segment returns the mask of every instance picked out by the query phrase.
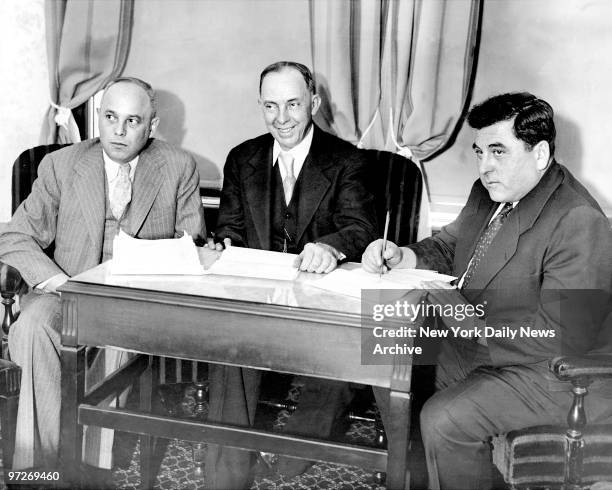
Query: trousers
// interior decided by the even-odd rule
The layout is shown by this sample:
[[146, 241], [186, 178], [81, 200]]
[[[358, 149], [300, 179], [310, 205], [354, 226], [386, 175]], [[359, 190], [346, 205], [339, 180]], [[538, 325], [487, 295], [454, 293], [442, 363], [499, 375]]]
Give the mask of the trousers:
[[[536, 425], [564, 424], [572, 399], [569, 383], [554, 381], [548, 371], [548, 361], [526, 365], [504, 366], [492, 366], [487, 347], [474, 342], [454, 339], [442, 345], [436, 373], [436, 392], [425, 404], [421, 412], [420, 423], [425, 451], [430, 490], [491, 489], [493, 478], [490, 437], [510, 431]], [[590, 421], [597, 422], [612, 417], [612, 400], [607, 386], [593, 384], [587, 406], [587, 416]]]
[[[18, 408], [13, 465], [14, 470], [36, 467], [55, 468], [57, 464], [60, 430], [61, 392], [61, 338], [62, 320], [61, 299], [59, 295], [44, 292], [35, 289], [20, 299], [21, 312], [18, 319], [12, 326], [9, 333], [9, 350], [11, 359], [22, 368], [22, 377]], [[113, 433], [109, 430], [90, 427], [85, 430], [84, 460], [92, 465], [110, 468], [110, 453]], [[86, 373], [86, 384], [90, 386], [103, 379], [106, 371], [104, 349], [92, 356], [93, 360]], [[119, 363], [125, 362], [127, 356], [119, 356]]]
[[[261, 379], [261, 371], [250, 369], [209, 364], [209, 408], [208, 421], [247, 427], [253, 426], [260, 391]], [[334, 421], [350, 401], [350, 394], [348, 383], [308, 378], [300, 396], [297, 410], [292, 414], [283, 430], [287, 433], [325, 438], [330, 435]], [[215, 489], [232, 489], [249, 488], [252, 477], [250, 470], [255, 460], [254, 452], [216, 445], [209, 445], [206, 456], [206, 488]]]

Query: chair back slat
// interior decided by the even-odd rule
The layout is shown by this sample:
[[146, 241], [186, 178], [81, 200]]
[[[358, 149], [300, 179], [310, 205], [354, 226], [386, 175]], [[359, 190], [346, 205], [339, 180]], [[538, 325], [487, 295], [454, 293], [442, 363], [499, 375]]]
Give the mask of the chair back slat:
[[397, 244], [404, 245], [415, 242], [417, 237], [419, 221], [419, 212], [422, 190], [422, 177], [418, 166], [412, 161], [398, 154], [386, 151], [372, 150], [362, 150], [367, 156], [369, 163], [367, 175], [367, 182], [370, 190], [375, 196], [376, 215], [379, 228], [379, 236], [383, 235], [387, 208], [391, 211], [391, 216], [388, 234], [388, 239]]
[[37, 169], [44, 156], [67, 145], [65, 144], [51, 144], [49, 145], [42, 145], [26, 150], [19, 155], [13, 166], [12, 181], [12, 214], [17, 208], [28, 196], [37, 177]]

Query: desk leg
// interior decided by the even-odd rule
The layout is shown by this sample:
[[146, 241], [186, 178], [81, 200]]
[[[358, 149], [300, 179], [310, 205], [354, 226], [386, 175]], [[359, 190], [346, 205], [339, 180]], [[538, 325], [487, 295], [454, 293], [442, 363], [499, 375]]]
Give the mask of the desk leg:
[[[142, 435], [139, 437], [140, 445], [140, 460], [141, 488], [146, 489], [153, 488], [155, 480], [156, 472], [154, 469], [155, 438], [149, 435]], [[152, 410], [152, 399], [153, 393], [159, 379], [159, 357], [148, 356], [148, 365], [146, 369], [142, 374], [140, 378], [140, 401], [139, 405], [141, 410], [150, 413]]]
[[389, 395], [389, 422], [390, 430], [387, 430], [388, 450], [387, 473], [386, 483], [389, 490], [409, 489], [410, 483], [410, 476], [407, 466], [407, 460], [410, 436], [411, 408], [411, 388], [412, 366], [410, 362], [406, 363], [406, 358], [399, 356], [395, 356]]
[[62, 475], [66, 482], [78, 485], [80, 477], [79, 469], [82, 456], [82, 440], [83, 430], [78, 421], [78, 407], [84, 398], [85, 380], [85, 346], [61, 346], [61, 377], [62, 399], [60, 449], [60, 458], [62, 470]]
[[410, 483], [410, 476], [407, 466], [407, 461], [410, 432], [410, 423], [411, 397], [410, 393], [391, 391], [390, 396], [389, 416], [390, 422], [390, 429], [387, 433], [388, 447], [388, 457], [386, 481], [387, 489], [392, 490], [409, 489]]

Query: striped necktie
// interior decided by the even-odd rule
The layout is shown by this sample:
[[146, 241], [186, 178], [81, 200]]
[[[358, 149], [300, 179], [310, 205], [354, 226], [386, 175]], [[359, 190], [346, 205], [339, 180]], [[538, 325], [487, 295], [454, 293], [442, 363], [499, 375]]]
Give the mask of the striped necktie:
[[109, 197], [111, 212], [118, 222], [123, 216], [127, 207], [131, 200], [132, 186], [130, 178], [130, 163], [124, 163], [120, 164], [119, 171], [114, 187]]
[[476, 246], [471, 260], [469, 264], [462, 283], [461, 289], [465, 289], [471, 280], [476, 270], [481, 262], [494, 238], [502, 226], [507, 216], [513, 208], [512, 203], [506, 203], [502, 209], [489, 224], [480, 236]]

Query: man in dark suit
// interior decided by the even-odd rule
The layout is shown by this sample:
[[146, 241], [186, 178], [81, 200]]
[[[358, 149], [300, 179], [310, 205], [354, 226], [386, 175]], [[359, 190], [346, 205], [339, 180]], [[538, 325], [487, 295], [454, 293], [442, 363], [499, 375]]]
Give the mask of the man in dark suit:
[[[292, 62], [278, 62], [266, 68], [260, 76], [260, 104], [269, 133], [246, 142], [231, 150], [224, 168], [224, 181], [215, 239], [239, 246], [300, 254], [300, 270], [323, 273], [333, 270], [339, 261], [358, 259], [368, 243], [375, 237], [376, 229], [373, 196], [365, 189], [364, 176], [366, 162], [362, 154], [352, 145], [319, 129], [311, 122], [321, 103], [308, 67]], [[208, 419], [247, 426], [253, 423], [259, 390], [260, 372], [253, 370], [212, 366], [210, 392], [211, 407]], [[290, 418], [285, 428], [287, 432], [325, 437], [329, 435], [333, 420], [343, 408], [348, 397], [347, 384], [328, 381], [308, 380], [302, 392], [297, 410]], [[206, 465], [209, 488], [240, 488], [248, 485], [251, 456], [248, 452], [224, 448], [210, 448]], [[307, 463], [296, 459], [281, 458], [278, 469], [287, 475], [297, 474], [305, 468]]]
[[[389, 242], [381, 260], [381, 241], [373, 242], [363, 255], [363, 267], [372, 272], [398, 267], [422, 267], [454, 274], [459, 278], [457, 287], [436, 283], [427, 284], [430, 304], [457, 307], [480, 305], [486, 314], [480, 317], [445, 316], [442, 321], [454, 334], [442, 343], [436, 371], [436, 394], [426, 402], [421, 414], [421, 429], [426, 455], [430, 489], [482, 489], [492, 487], [491, 449], [488, 443], [490, 436], [533, 425], [564, 423], [571, 402], [570, 387], [556, 380], [547, 369], [548, 360], [561, 354], [581, 355], [600, 347], [606, 333], [602, 325], [609, 309], [612, 286], [612, 234], [609, 222], [594, 199], [566, 168], [554, 160], [555, 129], [551, 105], [526, 92], [495, 96], [472, 109], [467, 121], [475, 130], [474, 147], [481, 179], [474, 184], [467, 202], [457, 219], [432, 237], [402, 249]], [[612, 388], [609, 383], [592, 386], [588, 409], [589, 420], [595, 421], [612, 416]]]
[[[148, 239], [180, 237], [185, 231], [197, 239], [206, 236], [199, 190], [199, 178], [195, 162], [189, 154], [168, 144], [151, 138], [159, 122], [156, 112], [155, 94], [149, 84], [134, 78], [120, 78], [109, 83], [104, 92], [99, 113], [100, 137], [69, 146], [46, 156], [41, 163], [30, 195], [20, 206], [0, 237], [0, 259], [19, 270], [24, 279], [33, 289], [22, 301], [20, 318], [11, 328], [9, 339], [11, 358], [22, 367], [22, 383], [19, 404], [14, 467], [54, 466], [57, 456], [60, 422], [60, 363], [61, 301], [56, 289], [70, 277], [111, 258], [113, 239], [119, 229], [134, 237]], [[53, 259], [42, 251], [53, 243], [55, 247]]]

